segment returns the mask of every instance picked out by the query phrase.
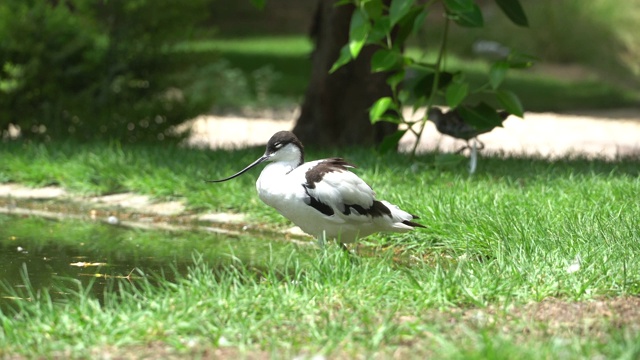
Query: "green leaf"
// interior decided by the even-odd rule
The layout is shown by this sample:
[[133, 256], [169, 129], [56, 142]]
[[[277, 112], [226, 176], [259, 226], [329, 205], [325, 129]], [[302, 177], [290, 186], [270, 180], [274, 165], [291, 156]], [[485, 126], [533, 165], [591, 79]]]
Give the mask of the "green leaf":
[[411, 92], [403, 89], [401, 89], [398, 93], [397, 97], [399, 102], [399, 103], [403, 104], [408, 102], [411, 97]]
[[497, 99], [504, 108], [509, 113], [517, 116], [523, 118], [524, 112], [522, 104], [520, 100], [516, 94], [510, 91], [506, 90], [499, 90], [496, 94]]
[[448, 13], [458, 25], [466, 27], [482, 27], [484, 24], [483, 16], [480, 7], [472, 0], [445, 0], [445, 6]]
[[[426, 106], [428, 102], [428, 100], [426, 97], [422, 96], [412, 99], [413, 104], [412, 109], [413, 112], [415, 113], [420, 109]], [[407, 101], [406, 101], [402, 103], [407, 103]]]
[[[435, 73], [431, 72], [420, 77], [414, 82], [410, 82], [407, 87], [413, 92], [415, 93], [416, 97], [423, 95], [427, 97], [431, 96], [431, 94], [435, 80]], [[449, 72], [442, 72], [439, 74], [438, 85], [437, 90], [443, 89], [449, 85], [452, 81], [454, 77], [454, 74]]]
[[503, 120], [494, 108], [483, 102], [482, 102], [474, 106], [463, 105], [456, 109], [466, 123], [473, 126], [478, 129], [491, 129], [497, 126], [502, 126]]
[[504, 79], [509, 68], [509, 62], [502, 60], [494, 63], [491, 67], [489, 73], [489, 82], [491, 86], [494, 90], [498, 88], [502, 83]]
[[495, 0], [497, 4], [505, 14], [514, 24], [525, 27], [529, 26], [527, 17], [525, 13], [519, 0]]
[[350, 54], [352, 58], [356, 58], [359, 54], [365, 43], [366, 39], [361, 39], [359, 40], [350, 40], [348, 45]]
[[408, 14], [412, 7], [415, 0], [392, 0], [389, 10], [389, 14], [390, 22], [392, 26], [394, 25], [407, 14]]
[[400, 51], [396, 49], [380, 49], [374, 53], [371, 59], [371, 72], [378, 72], [392, 70], [398, 67], [402, 58]]
[[356, 58], [359, 54], [366, 41], [371, 25], [366, 17], [365, 18], [365, 13], [357, 9], [353, 13], [350, 24], [349, 39], [349, 50], [351, 54], [352, 58]]
[[468, 94], [468, 83], [455, 81], [450, 84], [447, 88], [445, 95], [446, 102], [449, 107], [455, 108], [465, 99]]
[[383, 118], [388, 109], [397, 109], [391, 97], [382, 97], [375, 102], [371, 107], [369, 113], [370, 123], [374, 124], [379, 121], [384, 120]]
[[483, 27], [484, 25], [483, 15], [479, 6], [475, 5], [473, 9], [469, 11], [462, 13], [458, 13], [458, 18], [453, 20], [459, 25], [466, 27]]
[[448, 10], [458, 12], [463, 12], [471, 9], [475, 5], [474, 0], [445, 0], [445, 6], [446, 6]]
[[400, 70], [392, 74], [387, 77], [387, 83], [395, 92], [395, 90], [400, 83], [404, 80], [405, 76], [405, 72], [404, 70]]
[[374, 44], [383, 39], [391, 32], [391, 27], [389, 17], [383, 16], [374, 21], [374, 23], [371, 29], [367, 38], [367, 43]]
[[379, 152], [384, 154], [392, 150], [397, 150], [398, 145], [400, 140], [404, 135], [407, 131], [406, 129], [404, 130], [399, 130], [392, 134], [386, 136], [383, 140], [378, 149]]
[[408, 37], [413, 33], [415, 21], [424, 11], [424, 7], [420, 6], [414, 6], [398, 21], [394, 29], [398, 29], [395, 34], [394, 44], [405, 44]]
[[343, 46], [340, 52], [340, 54], [338, 58], [332, 66], [332, 67], [329, 71], [330, 74], [335, 72], [336, 71], [341, 67], [348, 63], [352, 60], [351, 52], [348, 44], [344, 46]]
[[368, 1], [362, 5], [364, 10], [367, 14], [370, 19], [376, 20], [382, 17], [383, 11], [383, 2], [381, 1]]
[[419, 12], [414, 20], [412, 28], [412, 33], [417, 34], [418, 32], [422, 27], [427, 16], [429, 12], [427, 8], [421, 8], [420, 14]]
[[266, 3], [266, 0], [251, 0], [251, 2], [253, 5], [255, 7], [261, 10], [263, 9]]

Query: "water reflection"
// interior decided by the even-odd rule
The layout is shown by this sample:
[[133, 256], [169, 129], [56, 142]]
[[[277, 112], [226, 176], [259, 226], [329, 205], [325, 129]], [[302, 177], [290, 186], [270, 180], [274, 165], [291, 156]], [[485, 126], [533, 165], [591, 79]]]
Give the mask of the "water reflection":
[[259, 267], [267, 261], [271, 261], [280, 254], [285, 258], [291, 253], [291, 244], [247, 237], [232, 237], [200, 232], [173, 232], [130, 230], [104, 224], [75, 221], [53, 221], [37, 218], [22, 218], [0, 215], [0, 295], [0, 310], [9, 306], [16, 301], [27, 301], [37, 292], [46, 288], [54, 300], [62, 295], [63, 289], [78, 288], [68, 279], [76, 279], [86, 287], [91, 284], [91, 291], [100, 300], [105, 287], [115, 284], [111, 279], [121, 279], [135, 283], [137, 277], [147, 274], [163, 275], [169, 281], [176, 273], [184, 273], [193, 262], [194, 253], [200, 253], [213, 268], [227, 265], [236, 258], [247, 264]]
[[[90, 283], [94, 294], [100, 296], [109, 279], [116, 278], [128, 278], [133, 279], [138, 267], [150, 273], [162, 271], [169, 263], [177, 268], [184, 268], [177, 259], [167, 259], [163, 262], [158, 259], [134, 260], [128, 260], [116, 252], [101, 252], [90, 249], [84, 249], [81, 245], [77, 247], [52, 244], [43, 245], [28, 238], [5, 240], [0, 245], [0, 281], [5, 285], [0, 288], [0, 307], [7, 300], [31, 299], [33, 293], [45, 288], [49, 291], [54, 299], [60, 296], [63, 289], [70, 286], [76, 287], [69, 283], [67, 279], [78, 279], [84, 287], [88, 287]], [[3, 237], [5, 231], [0, 231]]]

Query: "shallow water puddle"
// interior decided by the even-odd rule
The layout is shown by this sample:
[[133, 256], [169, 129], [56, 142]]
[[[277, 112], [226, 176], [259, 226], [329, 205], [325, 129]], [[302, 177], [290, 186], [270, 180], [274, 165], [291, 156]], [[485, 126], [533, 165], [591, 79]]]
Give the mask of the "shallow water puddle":
[[63, 293], [65, 288], [77, 288], [71, 280], [76, 278], [85, 288], [91, 283], [92, 291], [97, 295], [101, 294], [107, 283], [107, 279], [120, 278], [126, 278], [132, 280], [139, 276], [136, 272], [139, 266], [150, 272], [162, 271], [162, 265], [151, 261], [134, 261], [130, 262], [114, 253], [100, 253], [94, 250], [84, 250], [81, 245], [77, 247], [52, 244], [42, 244], [31, 239], [22, 237], [18, 238], [10, 236], [7, 242], [2, 229], [3, 240], [0, 244], [0, 281], [4, 286], [0, 287], [0, 309], [4, 300], [29, 300], [40, 291], [46, 287], [54, 299]]
[[47, 289], [53, 299], [62, 296], [66, 289], [78, 289], [77, 281], [85, 288], [90, 287], [92, 293], [99, 299], [107, 286], [113, 285], [111, 278], [134, 283], [142, 276], [162, 274], [163, 279], [172, 280], [176, 273], [186, 273], [188, 267], [193, 264], [193, 256], [201, 255], [212, 268], [225, 267], [236, 260], [253, 267], [262, 267], [268, 262], [273, 263], [273, 259], [286, 258], [291, 254], [293, 244], [248, 236], [229, 236], [198, 231], [171, 232], [167, 231], [146, 231], [119, 227], [105, 224], [80, 221], [55, 221], [32, 217], [20, 217], [0, 215], [0, 309], [15, 301], [27, 301], [43, 289]]

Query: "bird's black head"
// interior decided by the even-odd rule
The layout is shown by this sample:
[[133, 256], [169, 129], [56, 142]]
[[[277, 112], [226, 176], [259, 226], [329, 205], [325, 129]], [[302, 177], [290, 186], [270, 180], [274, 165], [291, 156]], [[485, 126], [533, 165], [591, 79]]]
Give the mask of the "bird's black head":
[[226, 178], [218, 180], [209, 180], [206, 182], [221, 182], [230, 180], [239, 176], [261, 163], [267, 161], [280, 161], [294, 163], [298, 166], [304, 162], [304, 158], [303, 145], [293, 133], [289, 131], [281, 131], [274, 134], [267, 143], [267, 147], [264, 155], [259, 158], [239, 172]]
[[[288, 131], [279, 131], [272, 136], [269, 140], [266, 148], [265, 155], [271, 158], [277, 157], [280, 152], [284, 157], [284, 153], [299, 153], [299, 165], [304, 162], [304, 146], [300, 141], [292, 132]], [[287, 150], [280, 151], [286, 148]], [[276, 160], [272, 159], [271, 161]]]

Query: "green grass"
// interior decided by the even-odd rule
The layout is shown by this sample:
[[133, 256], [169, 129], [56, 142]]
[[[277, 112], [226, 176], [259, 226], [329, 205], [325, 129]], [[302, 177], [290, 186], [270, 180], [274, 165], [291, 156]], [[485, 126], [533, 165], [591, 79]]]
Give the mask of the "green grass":
[[[342, 358], [361, 357], [514, 358], [636, 358], [640, 352], [639, 312], [579, 315], [566, 321], [556, 320], [578, 303], [621, 301], [633, 310], [640, 292], [640, 235], [639, 226], [640, 162], [630, 159], [612, 162], [579, 159], [481, 158], [477, 174], [469, 176], [464, 165], [438, 166], [432, 153], [412, 159], [399, 154], [378, 155], [367, 149], [309, 150], [309, 160], [339, 154], [358, 165], [357, 173], [376, 189], [378, 195], [418, 215], [428, 228], [406, 234], [372, 236], [358, 249], [361, 255], [351, 261], [335, 247], [276, 250], [264, 248], [261, 267], [242, 259], [219, 266], [210, 252], [191, 262], [191, 269], [168, 280], [115, 280], [118, 291], [107, 292], [102, 300], [89, 296], [85, 285], [70, 284], [64, 299], [52, 302], [46, 292], [30, 295], [36, 301], [19, 303], [18, 312], [0, 314], [0, 354], [23, 354], [29, 357], [56, 354], [124, 354], [146, 351], [151, 355], [176, 353], [203, 356], [220, 351], [230, 356], [311, 355], [319, 353]], [[201, 180], [222, 177], [238, 170], [261, 154], [263, 150], [209, 151], [168, 147], [101, 145], [4, 143], [0, 144], [0, 179], [38, 186], [57, 183], [73, 192], [88, 194], [134, 191], [162, 198], [185, 199], [192, 210], [250, 213], [252, 221], [269, 223], [278, 229], [289, 223], [259, 201], [253, 187], [258, 170], [224, 184], [206, 184]], [[175, 243], [182, 253], [204, 246], [198, 236], [178, 233], [161, 243]], [[557, 299], [557, 314], [534, 317], [530, 305]], [[141, 243], [122, 241], [122, 251], [133, 251]], [[577, 272], [566, 271], [578, 257], [581, 265]], [[150, 256], [162, 251], [150, 246], [142, 248]]]
[[[3, 329], [0, 346], [7, 354], [20, 353], [32, 356], [107, 354], [132, 352], [160, 358], [169, 353], [204, 354], [217, 347], [247, 354], [264, 353], [282, 356], [322, 353], [338, 357], [375, 356], [388, 357], [397, 353], [413, 358], [432, 356], [443, 358], [552, 358], [559, 352], [570, 358], [601, 356], [618, 357], [628, 353], [638, 355], [638, 333], [604, 325], [603, 332], [584, 333], [583, 327], [589, 323], [580, 318], [562, 334], [546, 329], [548, 319], [508, 318], [509, 310], [487, 311], [488, 321], [465, 319], [465, 314], [490, 303], [503, 310], [512, 301], [520, 308], [526, 293], [539, 288], [542, 281], [553, 278], [570, 286], [594, 284], [593, 274], [568, 274], [546, 265], [533, 273], [516, 276], [503, 268], [523, 265], [525, 271], [532, 259], [524, 264], [508, 255], [485, 262], [440, 260], [435, 263], [418, 261], [409, 266], [396, 265], [386, 256], [350, 261], [335, 248], [315, 254], [314, 262], [300, 261], [310, 255], [293, 251], [276, 265], [267, 265], [267, 270], [258, 272], [240, 262], [221, 269], [209, 267], [203, 259], [197, 258], [188, 272], [171, 282], [140, 279], [119, 282], [120, 290], [106, 293], [103, 299], [90, 298], [85, 287], [69, 285], [64, 299], [52, 304], [47, 293], [30, 295], [32, 302], [21, 302], [17, 313], [0, 314]], [[595, 272], [601, 272], [600, 265], [593, 265]], [[509, 331], [501, 330], [508, 323]], [[148, 350], [159, 345], [159, 350]]]

